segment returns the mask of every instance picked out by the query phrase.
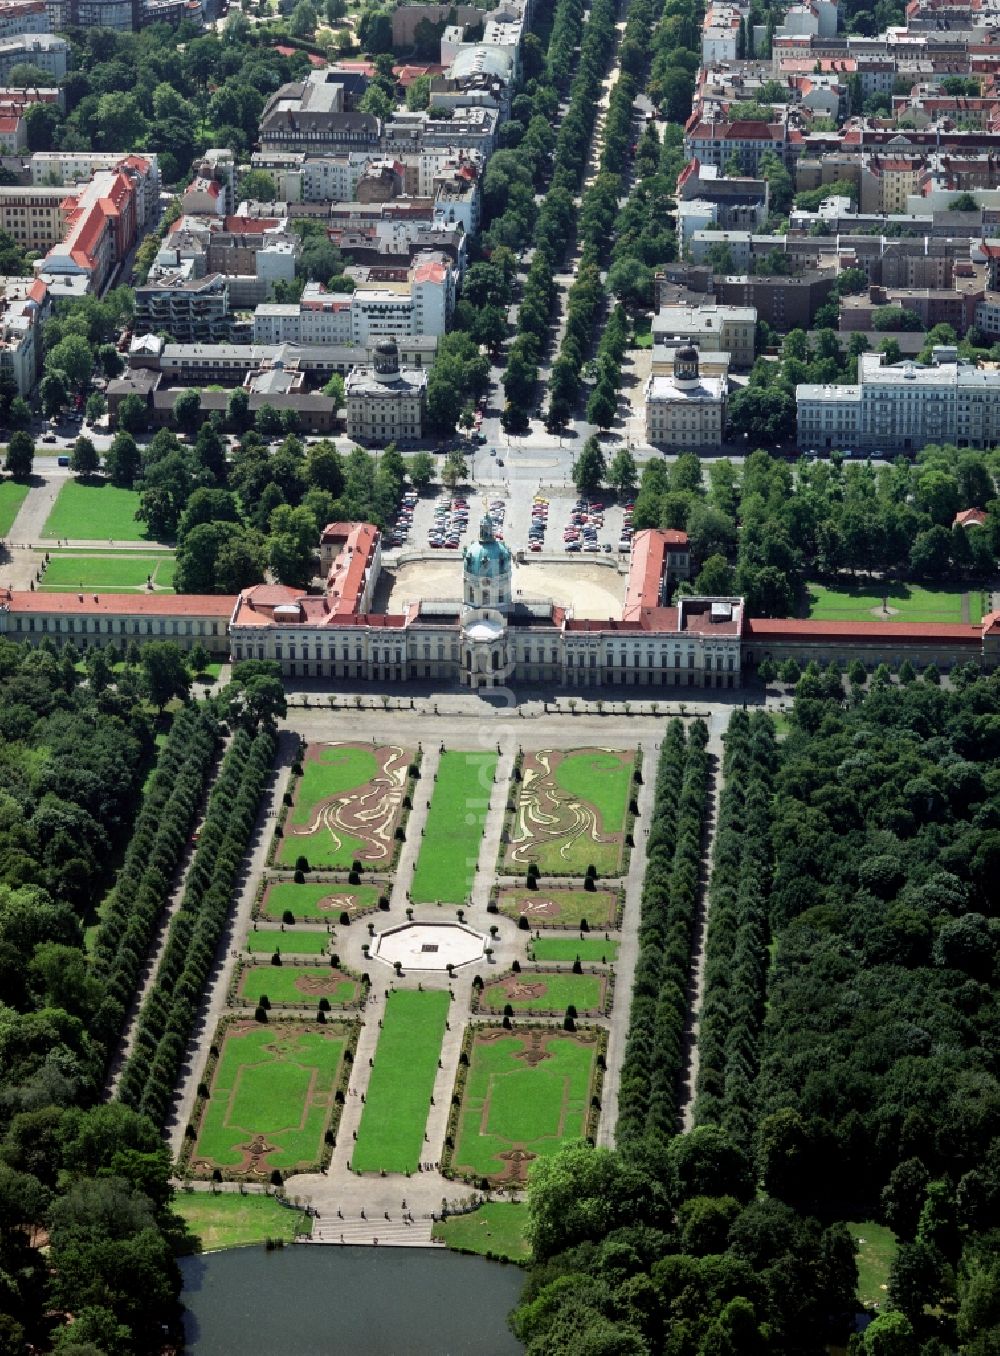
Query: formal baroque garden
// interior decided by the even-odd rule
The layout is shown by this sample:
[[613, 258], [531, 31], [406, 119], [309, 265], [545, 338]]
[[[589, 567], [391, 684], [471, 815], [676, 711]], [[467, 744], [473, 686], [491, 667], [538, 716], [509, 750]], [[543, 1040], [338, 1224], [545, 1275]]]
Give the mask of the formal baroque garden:
[[594, 1107], [599, 1058], [603, 1063], [604, 1033], [593, 1030], [565, 1032], [554, 1027], [532, 1026], [510, 1030], [496, 1024], [472, 1028], [467, 1034], [456, 1094], [461, 1100], [453, 1115], [454, 1127], [447, 1144], [449, 1168], [457, 1176], [489, 1181], [492, 1185], [520, 1185], [527, 1181], [533, 1160], [553, 1154], [563, 1142], [587, 1135]]
[[220, 1171], [223, 1176], [262, 1179], [277, 1171], [285, 1173], [315, 1169], [323, 1162], [328, 1135], [334, 1135], [338, 1108], [336, 1093], [346, 1088], [350, 1053], [357, 1038], [356, 1022], [336, 1021], [319, 1026], [292, 1020], [260, 1023], [249, 1019], [227, 1019], [216, 1036], [214, 1066], [207, 1075], [207, 1096], [203, 1094], [187, 1169], [195, 1176], [210, 1176]]
[[625, 867], [627, 820], [634, 811], [633, 785], [639, 767], [636, 752], [589, 748], [573, 750], [546, 749], [520, 755], [515, 770], [517, 794], [509, 814], [500, 869], [520, 873], [534, 863], [542, 875], [584, 876], [592, 866], [600, 876], [615, 875]]
[[441, 755], [411, 889], [412, 900], [416, 903], [464, 904], [470, 896], [477, 869], [484, 828], [494, 786], [498, 755], [492, 751], [468, 751], [444, 750]]

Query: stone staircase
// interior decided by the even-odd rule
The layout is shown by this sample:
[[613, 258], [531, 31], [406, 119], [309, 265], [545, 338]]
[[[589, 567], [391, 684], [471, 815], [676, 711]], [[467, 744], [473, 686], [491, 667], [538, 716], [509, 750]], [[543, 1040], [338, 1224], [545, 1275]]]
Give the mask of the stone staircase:
[[366, 1220], [319, 1219], [314, 1221], [311, 1242], [337, 1245], [370, 1246], [409, 1247], [442, 1247], [446, 1245], [431, 1238], [432, 1220], [415, 1216], [413, 1224], [408, 1223], [397, 1217], [389, 1221], [377, 1218]]

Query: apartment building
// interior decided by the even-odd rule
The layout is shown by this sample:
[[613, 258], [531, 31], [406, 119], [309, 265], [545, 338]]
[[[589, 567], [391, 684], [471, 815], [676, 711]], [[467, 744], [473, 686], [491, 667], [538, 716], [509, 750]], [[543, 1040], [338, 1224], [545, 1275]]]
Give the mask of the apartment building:
[[213, 272], [197, 279], [162, 270], [135, 290], [134, 332], [139, 335], [167, 333], [178, 343], [216, 342], [230, 335], [233, 322], [230, 303], [228, 278]]
[[38, 34], [52, 31], [44, 0], [5, 0], [0, 6], [0, 41], [17, 37], [23, 34]]
[[11, 381], [21, 397], [28, 397], [35, 386], [41, 367], [42, 346], [41, 327], [49, 311], [48, 289], [42, 280], [28, 277], [0, 277], [0, 376]]
[[652, 321], [653, 342], [662, 343], [674, 339], [683, 339], [696, 346], [700, 353], [727, 352], [734, 368], [749, 368], [754, 363], [757, 315], [753, 307], [724, 305], [712, 302], [701, 305], [673, 304], [663, 305]]
[[39, 68], [55, 81], [60, 81], [67, 74], [69, 59], [69, 44], [66, 39], [48, 32], [30, 32], [0, 39], [0, 82], [7, 83], [12, 69], [19, 64], [30, 64]]
[[688, 159], [697, 158], [702, 165], [712, 165], [725, 172], [734, 158], [739, 164], [743, 175], [757, 176], [763, 155], [770, 153], [774, 155], [783, 163], [789, 159], [789, 130], [787, 121], [769, 122], [751, 120], [723, 121], [697, 121], [692, 119], [685, 134], [684, 147]]
[[955, 361], [952, 350], [936, 353], [936, 361], [927, 367], [908, 361], [889, 366], [880, 352], [860, 355], [857, 384], [841, 386], [801, 385], [796, 388], [799, 443], [805, 449], [856, 449], [875, 452], [916, 452], [929, 443], [952, 443], [961, 447], [990, 447], [1000, 442], [1000, 372]]

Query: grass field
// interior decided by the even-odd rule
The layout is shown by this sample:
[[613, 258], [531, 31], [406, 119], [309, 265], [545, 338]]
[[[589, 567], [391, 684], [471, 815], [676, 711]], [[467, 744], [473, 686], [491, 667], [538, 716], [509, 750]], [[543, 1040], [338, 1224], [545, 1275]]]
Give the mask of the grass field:
[[100, 483], [83, 483], [70, 478], [62, 486], [42, 533], [44, 538], [102, 541], [136, 541], [149, 540], [145, 524], [134, 517], [140, 501], [140, 492]]
[[309, 745], [276, 858], [281, 865], [293, 866], [298, 855], [304, 856], [312, 868], [349, 867], [354, 859], [388, 866], [412, 754], [401, 748], [340, 743]]
[[[885, 620], [901, 622], [918, 622], [959, 623], [963, 621], [962, 596], [967, 593], [969, 608], [968, 621], [978, 624], [982, 618], [982, 597], [979, 588], [964, 589], [960, 586], [945, 586], [929, 588], [914, 584], [894, 583], [884, 587], [878, 584], [841, 585], [834, 587], [809, 582], [806, 587], [808, 606], [807, 616], [812, 619], [834, 621], [856, 621]], [[883, 618], [881, 612], [883, 598], [888, 595], [889, 618]]]
[[452, 1216], [433, 1225], [432, 1236], [436, 1239], [442, 1239], [448, 1246], [458, 1250], [499, 1257], [518, 1262], [530, 1260], [531, 1253], [524, 1235], [527, 1224], [527, 1206], [523, 1203], [489, 1200], [472, 1213]]
[[604, 929], [615, 925], [617, 910], [617, 896], [614, 892], [597, 890], [592, 892], [574, 889], [551, 889], [546, 887], [537, 890], [519, 889], [501, 889], [498, 893], [498, 905], [502, 913], [516, 919], [526, 916], [533, 927], [577, 927], [583, 919], [592, 927]]
[[176, 558], [165, 553], [154, 556], [145, 556], [129, 553], [110, 555], [60, 552], [53, 554], [45, 570], [41, 587], [42, 591], [69, 592], [79, 589], [86, 591], [146, 591], [147, 578], [151, 576], [157, 591], [172, 589]]
[[226, 1033], [192, 1156], [192, 1166], [201, 1171], [218, 1167], [251, 1171], [249, 1145], [262, 1139], [264, 1152], [257, 1155], [256, 1170], [309, 1168], [320, 1161], [324, 1131], [329, 1121], [341, 1063], [348, 1038], [347, 1025], [335, 1023], [321, 1030], [283, 1024], [234, 1026]]
[[0, 481], [0, 538], [8, 535], [19, 510], [30, 489], [28, 484], [5, 479]]
[[538, 962], [572, 963], [577, 957], [583, 962], [595, 963], [614, 962], [617, 958], [619, 944], [617, 940], [588, 937], [583, 939], [546, 936], [531, 940], [528, 952], [529, 959]]
[[364, 1108], [351, 1163], [353, 1170], [372, 1172], [416, 1172], [423, 1151], [424, 1135], [450, 1001], [445, 991], [394, 990], [387, 1000]]
[[503, 1014], [505, 1006], [509, 1004], [515, 1013], [527, 1011], [549, 1013], [561, 1016], [572, 1003], [580, 1014], [600, 1011], [603, 1006], [605, 979], [600, 975], [582, 975], [559, 973], [523, 971], [518, 975], [485, 986], [480, 1001], [481, 1008]]
[[494, 752], [446, 751], [442, 755], [411, 889], [412, 899], [417, 903], [439, 902], [459, 905], [464, 903], [471, 891], [498, 757]]
[[246, 1003], [255, 1004], [265, 994], [271, 1003], [294, 1004], [303, 1007], [314, 1007], [321, 997], [326, 997], [333, 1007], [356, 1002], [360, 992], [360, 982], [327, 966], [274, 966], [265, 963], [246, 968], [242, 973], [237, 993]]
[[352, 915], [361, 910], [375, 908], [383, 888], [371, 885], [344, 885], [338, 882], [307, 882], [300, 884], [283, 881], [269, 883], [262, 904], [262, 912], [266, 917], [280, 921], [285, 911], [290, 911], [297, 921], [304, 920], [337, 921], [341, 912], [346, 911]]
[[[475, 1038], [464, 1091], [452, 1167], [459, 1173], [496, 1178], [509, 1177], [517, 1173], [516, 1165], [500, 1156], [518, 1147], [540, 1157], [554, 1153], [564, 1141], [583, 1136], [597, 1049], [596, 1041], [548, 1030], [511, 1034], [495, 1028]], [[545, 1053], [539, 1062], [530, 1062], [524, 1055], [536, 1056], [539, 1046]]]
[[541, 750], [525, 758], [510, 838], [504, 859], [509, 868], [522, 871], [534, 860], [543, 874], [583, 875], [592, 863], [603, 876], [619, 871], [624, 852], [624, 828], [634, 767], [632, 753], [593, 748], [573, 751]]
[[199, 1241], [203, 1252], [207, 1252], [265, 1242], [269, 1238], [292, 1242], [296, 1234], [309, 1234], [312, 1230], [312, 1218], [303, 1212], [282, 1206], [272, 1196], [261, 1194], [244, 1195], [233, 1192], [189, 1192], [179, 1191], [171, 1204], [171, 1209], [185, 1221], [189, 1230]]
[[286, 928], [284, 931], [264, 928], [250, 931], [247, 938], [248, 946], [251, 952], [272, 954], [277, 950], [286, 955], [321, 955], [330, 941], [329, 934], [324, 931]]
[[894, 1233], [889, 1228], [871, 1221], [858, 1222], [847, 1222], [847, 1227], [855, 1243], [859, 1278], [858, 1297], [864, 1305], [871, 1306], [874, 1302], [884, 1306], [890, 1269], [898, 1249], [898, 1242]]

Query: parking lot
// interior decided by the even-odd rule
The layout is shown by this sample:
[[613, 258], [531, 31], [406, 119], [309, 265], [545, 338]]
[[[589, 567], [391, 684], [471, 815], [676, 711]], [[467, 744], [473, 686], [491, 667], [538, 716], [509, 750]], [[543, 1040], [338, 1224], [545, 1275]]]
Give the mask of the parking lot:
[[404, 506], [406, 534], [390, 536], [391, 546], [421, 550], [459, 551], [463, 545], [477, 537], [480, 520], [487, 512], [493, 520], [495, 534], [515, 552], [618, 555], [626, 558], [631, 533], [628, 507], [600, 498], [589, 504], [570, 490], [547, 491], [515, 482], [511, 491], [440, 493], [411, 501]]

